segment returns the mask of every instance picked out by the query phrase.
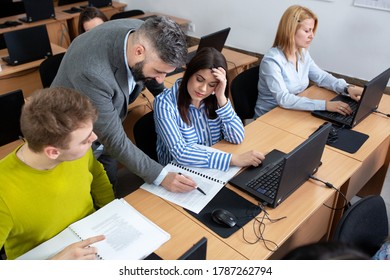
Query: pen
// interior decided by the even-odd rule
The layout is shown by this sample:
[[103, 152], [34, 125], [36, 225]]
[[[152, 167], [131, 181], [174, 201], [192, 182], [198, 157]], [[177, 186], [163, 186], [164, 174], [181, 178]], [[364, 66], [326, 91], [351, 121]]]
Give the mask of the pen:
[[[197, 190], [203, 194], [206, 195], [206, 194], [201, 188], [197, 187], [196, 188]], [[183, 174], [179, 172], [178, 174], [183, 176], [185, 175], [181, 175]]]

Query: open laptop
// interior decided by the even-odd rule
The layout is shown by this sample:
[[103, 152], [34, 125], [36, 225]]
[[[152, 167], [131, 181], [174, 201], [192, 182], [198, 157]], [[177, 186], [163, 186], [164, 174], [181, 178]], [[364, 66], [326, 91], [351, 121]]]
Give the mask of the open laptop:
[[88, 0], [88, 6], [91, 6], [99, 8], [103, 7], [112, 6], [112, 1], [110, 0]]
[[351, 128], [357, 125], [373, 112], [377, 109], [381, 99], [390, 77], [390, 68], [380, 74], [364, 85], [364, 89], [360, 100], [357, 102], [347, 96], [339, 95], [332, 99], [332, 101], [342, 101], [349, 104], [354, 113], [348, 116], [344, 116], [336, 112], [322, 111], [313, 111], [312, 115], [332, 122], [340, 126]]
[[292, 151], [287, 154], [275, 149], [266, 155], [265, 159], [259, 167], [249, 167], [247, 168], [229, 181], [230, 184], [246, 192], [265, 204], [273, 208], [278, 206], [307, 180], [308, 180], [310, 175], [314, 174], [321, 164], [321, 159], [331, 126], [331, 123], [327, 123], [316, 131], [306, 140]]
[[212, 47], [221, 52], [224, 46], [231, 28], [229, 27], [224, 29], [201, 37], [199, 43], [198, 47], [196, 51], [189, 52], [187, 56], [186, 63], [188, 64], [190, 61], [195, 55], [199, 50], [205, 47]]
[[[182, 255], [177, 259], [179, 260], [206, 260], [207, 250], [207, 237], [203, 237], [189, 249]], [[162, 260], [162, 258], [156, 254], [152, 253], [143, 260]]]
[[41, 25], [4, 33], [4, 37], [6, 45], [8, 50], [9, 56], [2, 58], [6, 63], [13, 66], [45, 58], [52, 55], [52, 51], [46, 27], [46, 25]]
[[[206, 35], [201, 37], [199, 43], [197, 50], [188, 53], [186, 59], [186, 63], [187, 65], [196, 54], [199, 50], [205, 47], [212, 47], [216, 49], [221, 52], [224, 46], [231, 28], [229, 27], [222, 30]], [[174, 71], [167, 74], [166, 76], [171, 76], [185, 71], [185, 67], [179, 67], [174, 70]]]
[[23, 0], [24, 5], [26, 14], [26, 17], [20, 18], [19, 20], [23, 22], [28, 22], [28, 23], [46, 19], [55, 18], [55, 12], [53, 2], [53, 0]]
[[4, 145], [19, 139], [22, 134], [20, 128], [20, 118], [22, 107], [24, 104], [24, 98], [22, 90], [17, 90], [3, 94], [0, 94], [0, 146]]

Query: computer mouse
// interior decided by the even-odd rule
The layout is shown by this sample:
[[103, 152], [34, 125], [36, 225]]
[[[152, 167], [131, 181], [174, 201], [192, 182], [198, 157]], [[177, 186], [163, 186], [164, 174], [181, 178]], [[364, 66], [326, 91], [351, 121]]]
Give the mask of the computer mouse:
[[237, 219], [234, 214], [233, 215], [230, 211], [223, 209], [219, 208], [214, 210], [213, 210], [211, 214], [212, 220], [218, 224], [227, 226], [228, 227], [233, 227], [236, 225], [237, 221]]
[[331, 144], [335, 143], [338, 139], [338, 129], [336, 127], [332, 126], [330, 129], [329, 134], [327, 140], [327, 144]]

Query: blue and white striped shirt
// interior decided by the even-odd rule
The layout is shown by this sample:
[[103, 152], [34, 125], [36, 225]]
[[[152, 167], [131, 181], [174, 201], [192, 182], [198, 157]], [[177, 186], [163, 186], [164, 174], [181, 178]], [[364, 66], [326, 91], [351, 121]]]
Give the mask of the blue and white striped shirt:
[[157, 138], [157, 153], [159, 162], [164, 166], [173, 160], [182, 165], [206, 168], [212, 168], [227, 171], [229, 168], [232, 155], [224, 152], [209, 152], [193, 145], [198, 144], [210, 146], [223, 139], [231, 143], [240, 144], [244, 138], [244, 127], [229, 101], [225, 106], [216, 110], [217, 115], [217, 119], [207, 119], [205, 103], [202, 103], [199, 109], [192, 105], [189, 108], [189, 119], [192, 125], [187, 125], [181, 118], [177, 105], [178, 89], [182, 79], [178, 79], [171, 89], [166, 89], [160, 94], [156, 98], [154, 102], [154, 118], [156, 126]]

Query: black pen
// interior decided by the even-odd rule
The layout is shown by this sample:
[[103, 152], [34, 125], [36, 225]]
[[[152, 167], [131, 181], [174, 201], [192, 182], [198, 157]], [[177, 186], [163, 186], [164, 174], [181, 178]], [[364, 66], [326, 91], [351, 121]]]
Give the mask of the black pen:
[[[197, 190], [203, 194], [206, 195], [206, 194], [201, 188], [197, 187], [196, 188]], [[183, 176], [185, 175], [181, 175], [183, 174], [179, 172], [178, 174], [182, 176]]]

